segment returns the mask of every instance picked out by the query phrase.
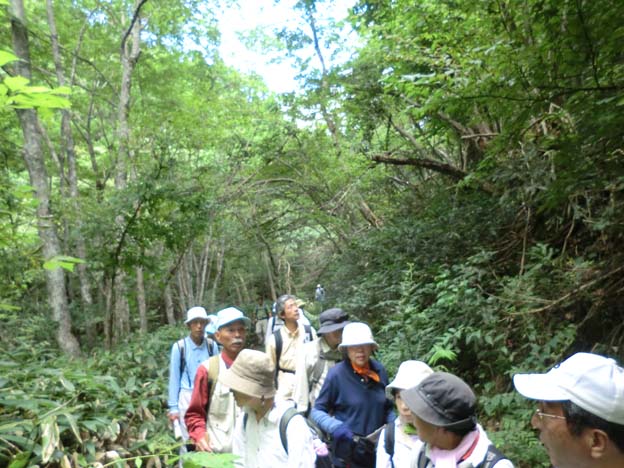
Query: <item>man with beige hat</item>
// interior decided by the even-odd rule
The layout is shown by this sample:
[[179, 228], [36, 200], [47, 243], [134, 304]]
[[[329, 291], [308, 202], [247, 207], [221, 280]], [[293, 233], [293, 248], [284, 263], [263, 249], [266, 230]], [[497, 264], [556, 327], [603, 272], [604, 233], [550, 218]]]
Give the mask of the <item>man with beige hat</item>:
[[274, 367], [271, 359], [264, 353], [254, 350], [244, 349], [239, 354], [232, 366], [219, 376], [219, 382], [223, 385], [229, 387], [233, 393], [236, 404], [243, 409], [244, 416], [238, 420], [234, 433], [233, 454], [239, 457], [234, 466], [248, 468], [311, 468], [315, 466], [316, 454], [314, 450], [312, 435], [304, 418], [299, 414], [290, 419], [285, 430], [285, 442], [280, 435], [280, 424], [282, 417], [291, 406], [285, 402], [275, 405]]

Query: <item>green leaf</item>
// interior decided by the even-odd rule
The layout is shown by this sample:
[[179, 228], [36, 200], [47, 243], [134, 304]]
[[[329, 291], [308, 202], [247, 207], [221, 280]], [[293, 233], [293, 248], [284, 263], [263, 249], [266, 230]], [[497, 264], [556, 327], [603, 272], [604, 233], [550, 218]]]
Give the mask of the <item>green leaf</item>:
[[18, 60], [18, 57], [16, 56], [12, 53], [4, 50], [0, 50], [0, 66], [2, 66], [13, 61]]
[[53, 270], [57, 268], [62, 268], [71, 272], [73, 272], [75, 264], [80, 263], [85, 263], [85, 261], [81, 259], [69, 256], [62, 255], [58, 255], [44, 262], [43, 267], [48, 270]]
[[23, 468], [27, 465], [31, 455], [31, 452], [22, 452], [13, 457], [13, 458], [8, 467], [9, 468]]
[[9, 77], [5, 78], [4, 83], [11, 91], [18, 91], [24, 89], [28, 85], [29, 81], [28, 79], [22, 76], [15, 76], [13, 77]]
[[41, 457], [44, 464], [48, 462], [59, 444], [60, 437], [59, 436], [59, 429], [56, 421], [56, 417], [48, 417], [41, 424], [42, 450]]

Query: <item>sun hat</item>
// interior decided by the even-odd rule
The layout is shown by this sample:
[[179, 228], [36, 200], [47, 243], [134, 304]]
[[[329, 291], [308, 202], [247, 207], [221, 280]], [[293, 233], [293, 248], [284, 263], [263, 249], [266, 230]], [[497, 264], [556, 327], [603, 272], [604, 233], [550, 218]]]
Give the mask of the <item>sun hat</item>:
[[216, 332], [217, 328], [216, 327], [217, 319], [217, 315], [215, 314], [209, 314], [208, 316], [210, 321], [206, 327], [206, 333], [212, 333]]
[[348, 318], [349, 318], [348, 314], [339, 308], [331, 308], [322, 312], [319, 317], [320, 328], [318, 329], [317, 334], [321, 335], [325, 333], [329, 333], [344, 328], [348, 323], [349, 325]]
[[216, 329], [217, 330], [224, 326], [236, 321], [242, 320], [246, 326], [251, 323], [250, 319], [244, 315], [242, 311], [234, 307], [229, 307], [219, 311], [217, 314]]
[[245, 394], [254, 397], [267, 399], [273, 397], [276, 391], [274, 384], [274, 366], [270, 358], [266, 353], [254, 350], [246, 349], [242, 349], [230, 368], [219, 374], [218, 380], [224, 385], [231, 389]]
[[448, 429], [464, 430], [473, 428], [476, 424], [476, 398], [470, 387], [460, 378], [452, 374], [444, 372], [434, 372], [421, 381], [418, 385], [401, 392], [401, 397], [412, 412], [422, 420], [436, 426]]
[[369, 344], [373, 345], [376, 350], [379, 346], [374, 340], [371, 329], [367, 324], [359, 322], [351, 322], [345, 326], [343, 330], [342, 341], [338, 348]]
[[184, 323], [187, 324], [196, 319], [201, 319], [209, 322], [209, 318], [206, 311], [203, 307], [199, 306], [191, 307], [187, 312], [187, 317]]
[[302, 300], [304, 299], [297, 298], [295, 302], [297, 307], [300, 308], [306, 305], [306, 301]]
[[519, 393], [530, 399], [545, 401], [571, 401], [583, 409], [607, 421], [617, 424], [624, 425], [624, 369], [613, 359], [591, 353], [576, 353], [544, 374], [514, 374], [513, 379], [514, 386]]
[[402, 391], [417, 385], [429, 375], [433, 373], [433, 371], [425, 362], [414, 360], [409, 360], [401, 363], [397, 372], [396, 376], [386, 387], [386, 393], [388, 397], [392, 397], [392, 391], [395, 390]]

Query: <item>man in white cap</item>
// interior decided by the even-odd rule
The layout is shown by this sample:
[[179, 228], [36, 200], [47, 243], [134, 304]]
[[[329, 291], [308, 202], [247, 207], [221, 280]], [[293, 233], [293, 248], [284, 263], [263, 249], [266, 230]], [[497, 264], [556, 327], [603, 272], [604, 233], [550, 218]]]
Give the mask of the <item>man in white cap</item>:
[[241, 311], [234, 307], [228, 307], [217, 313], [215, 337], [222, 347], [221, 354], [213, 356], [201, 364], [197, 371], [190, 403], [185, 416], [185, 420], [190, 438], [194, 441], [196, 449], [200, 451], [223, 453], [232, 451], [233, 428], [239, 413], [232, 394], [229, 388], [218, 381], [218, 376], [229, 369], [245, 345], [246, 334], [250, 321]]
[[[176, 437], [181, 437], [183, 441], [188, 440], [188, 434], [184, 420], [184, 416], [189, 403], [197, 370], [200, 364], [211, 356], [218, 353], [218, 345], [214, 342], [209, 343], [205, 336], [205, 328], [209, 321], [209, 317], [203, 307], [192, 307], [187, 312], [185, 323], [189, 329], [189, 335], [173, 344], [171, 349], [168, 392], [168, 418], [173, 423]], [[181, 453], [185, 452], [184, 444], [181, 449]]]
[[537, 408], [531, 420], [531, 425], [539, 431], [539, 437], [546, 449], [553, 465], [557, 468], [624, 468], [624, 369], [612, 359], [592, 353], [576, 353], [544, 374], [515, 374], [513, 380], [516, 390], [525, 397], [537, 401]]
[[417, 385], [433, 371], [425, 362], [413, 360], [401, 362], [395, 379], [386, 386], [386, 395], [394, 400], [399, 415], [394, 422], [386, 424], [379, 436], [376, 459], [376, 468], [405, 468], [410, 466], [410, 453], [418, 444], [422, 444], [412, 423], [412, 413], [401, 397], [402, 391]]
[[259, 351], [246, 349], [241, 351], [231, 367], [219, 376], [219, 382], [230, 388], [239, 407], [243, 408], [244, 414], [237, 422], [234, 434], [233, 453], [239, 457], [234, 463], [236, 467], [247, 468], [311, 468], [315, 466], [316, 454], [314, 450], [312, 435], [304, 418], [292, 410], [288, 416], [290, 406], [285, 402], [275, 405], [274, 367], [272, 362], [266, 354]]
[[305, 413], [313, 406], [330, 368], [343, 359], [342, 354], [338, 347], [342, 339], [342, 330], [348, 323], [349, 314], [338, 308], [332, 308], [321, 313], [319, 317], [320, 327], [317, 333], [319, 337], [316, 340], [303, 344], [302, 357], [298, 359], [295, 374], [294, 400], [297, 406], [298, 411]]

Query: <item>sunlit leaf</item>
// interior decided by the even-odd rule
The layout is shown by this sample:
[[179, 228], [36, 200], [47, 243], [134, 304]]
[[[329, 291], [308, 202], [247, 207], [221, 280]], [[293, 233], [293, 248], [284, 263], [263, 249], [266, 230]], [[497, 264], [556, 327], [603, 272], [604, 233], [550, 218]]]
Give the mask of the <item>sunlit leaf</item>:
[[41, 422], [40, 430], [41, 428], [42, 450], [41, 456], [43, 463], [47, 463], [59, 445], [59, 429], [56, 421], [56, 417], [50, 417]]

